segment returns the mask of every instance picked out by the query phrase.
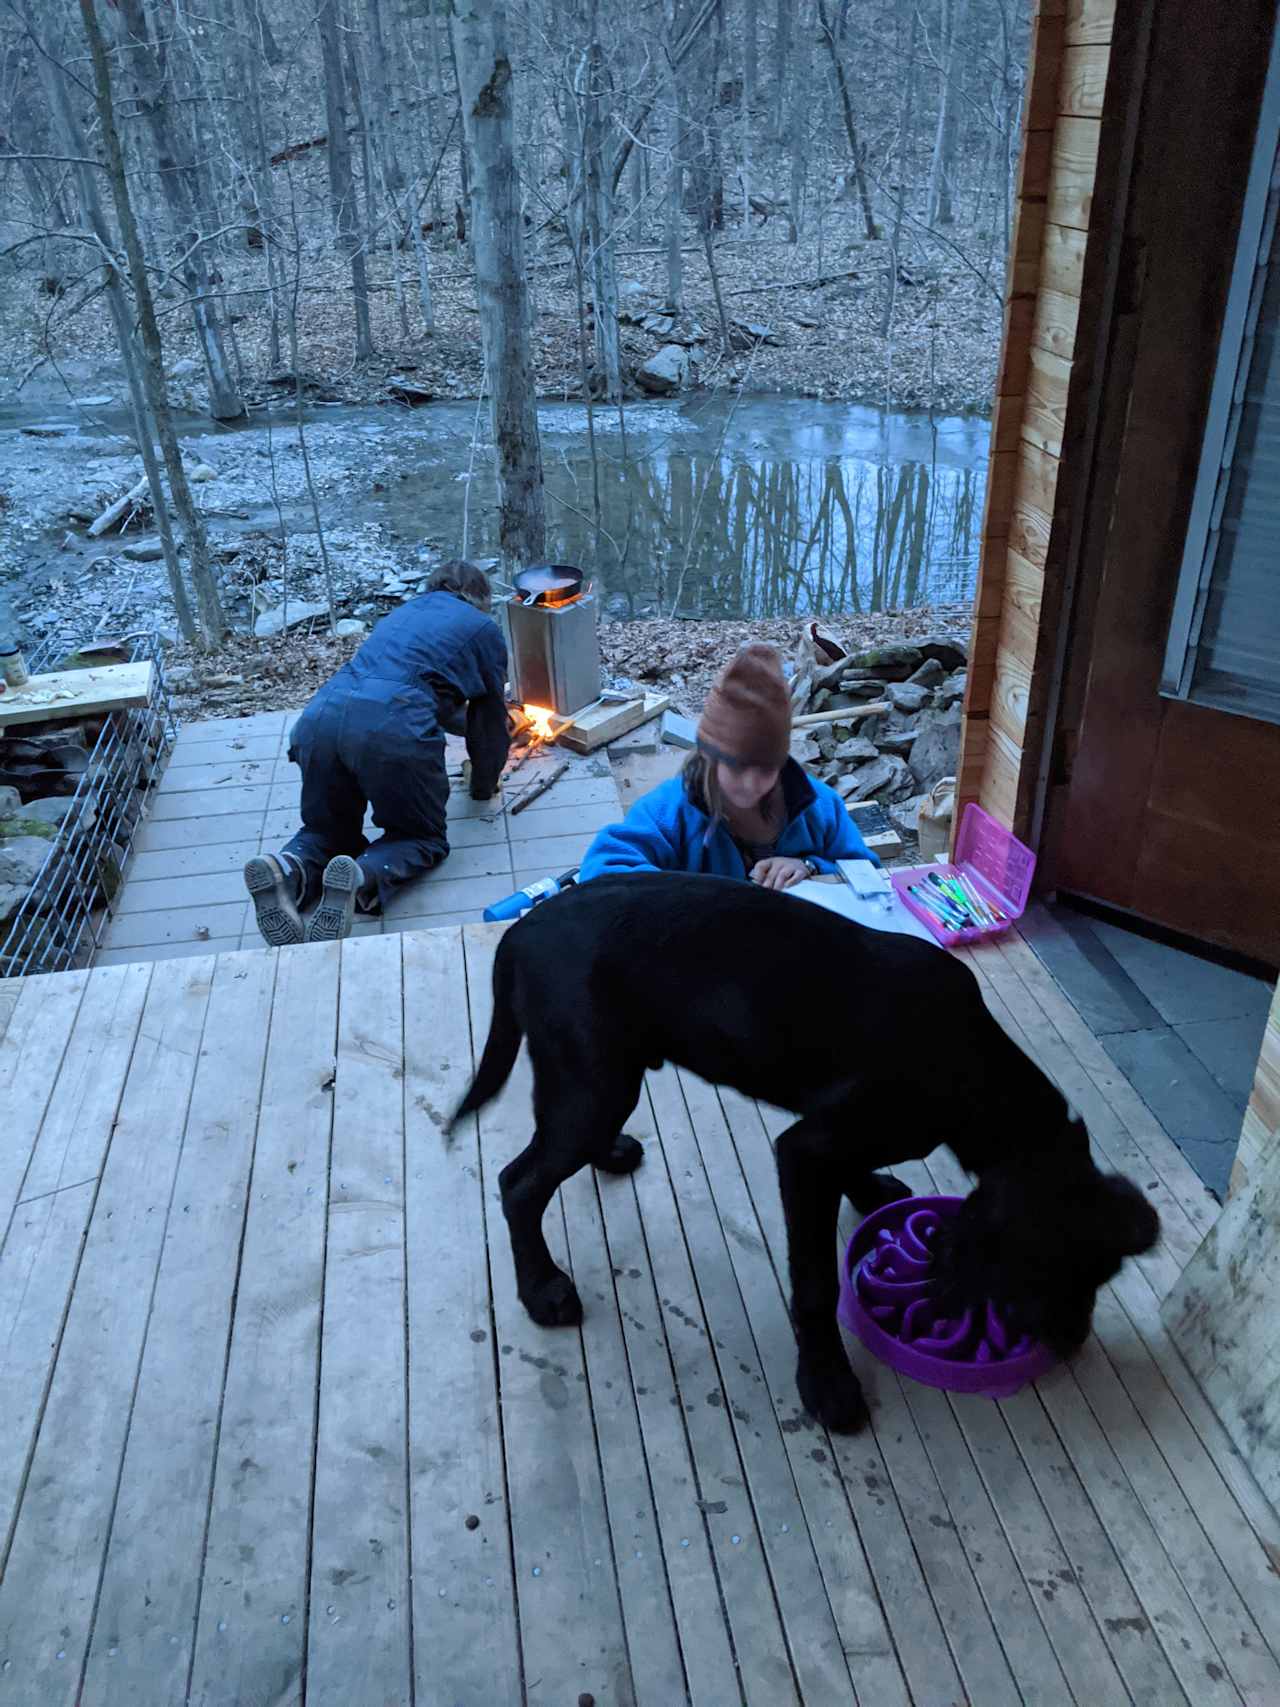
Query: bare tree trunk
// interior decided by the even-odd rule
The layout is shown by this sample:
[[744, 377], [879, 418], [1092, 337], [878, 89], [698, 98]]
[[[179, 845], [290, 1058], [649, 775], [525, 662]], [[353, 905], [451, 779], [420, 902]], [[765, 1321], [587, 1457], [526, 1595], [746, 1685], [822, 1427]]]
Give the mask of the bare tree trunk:
[[244, 405], [228, 363], [216, 314], [204, 244], [215, 228], [197, 211], [202, 191], [192, 158], [180, 159], [172, 111], [151, 38], [141, 0], [117, 0], [128, 44], [135, 99], [148, 127], [155, 150], [158, 181], [168, 207], [181, 257], [180, 268], [208, 378], [211, 414], [218, 420], [237, 419], [245, 414]]
[[776, 31], [776, 79], [773, 133], [776, 140], [781, 143], [785, 136], [784, 126], [785, 101], [787, 86], [792, 16], [797, 0], [778, 0]]
[[879, 233], [872, 214], [861, 145], [857, 133], [851, 97], [837, 38], [830, 21], [826, 0], [817, 0], [817, 13], [820, 26], [832, 60], [851, 159], [853, 172], [867, 239], [875, 241]]
[[805, 5], [805, 0], [797, 0], [797, 18], [800, 40], [796, 50], [793, 94], [790, 117], [791, 178], [789, 200], [791, 219], [791, 240], [797, 243], [803, 226], [807, 193], [809, 129], [813, 102], [813, 93], [810, 85], [811, 53]]
[[963, 0], [942, 0], [941, 80], [938, 119], [934, 150], [929, 174], [926, 216], [930, 223], [944, 225], [953, 223], [952, 188], [951, 179], [955, 152], [957, 103], [954, 86], [959, 69], [958, 45], [962, 26]]
[[395, 141], [393, 109], [401, 92], [397, 85], [395, 59], [389, 51], [388, 37], [383, 26], [381, 0], [364, 0], [369, 24], [368, 80], [372, 107], [366, 114], [366, 122], [372, 126], [373, 140], [379, 157], [386, 190], [391, 198], [403, 191], [405, 179]]
[[358, 233], [354, 183], [347, 126], [346, 92], [342, 61], [337, 0], [320, 0], [317, 18], [324, 72], [328, 138], [329, 179], [334, 218], [341, 248], [350, 260], [355, 311], [356, 359], [366, 359], [373, 354], [364, 248]]
[[604, 159], [605, 133], [603, 106], [607, 73], [600, 41], [593, 39], [585, 60], [583, 147], [584, 236], [587, 243], [594, 314], [594, 338], [596, 363], [608, 402], [617, 402], [622, 394], [618, 319], [618, 293], [612, 241], [613, 206], [608, 165]]
[[896, 302], [901, 237], [911, 159], [911, 143], [916, 83], [915, 61], [919, 20], [918, 12], [912, 7], [907, 61], [897, 147], [895, 203], [885, 300], [880, 327], [881, 337], [887, 337], [891, 329]]
[[514, 102], [505, 0], [450, 0], [451, 40], [457, 69], [464, 127], [474, 172], [471, 229], [483, 345], [489, 377], [500, 503], [500, 544], [506, 567], [539, 561], [545, 554], [544, 490], [530, 344], [527, 295], [515, 154]]
[[757, 0], [744, 0], [744, 28], [742, 54], [743, 79], [740, 116], [740, 143], [742, 178], [743, 226], [749, 229], [751, 217], [750, 201], [753, 181], [752, 164], [752, 144], [758, 70], [758, 32]]
[[92, 58], [96, 104], [110, 183], [133, 286], [141, 342], [143, 380], [169, 478], [170, 492], [184, 529], [204, 637], [209, 645], [220, 643], [227, 629], [210, 563], [203, 522], [191, 494], [165, 390], [163, 354], [146, 265], [129, 196], [124, 162], [115, 120], [106, 47], [94, 13], [94, 0], [79, 0]]

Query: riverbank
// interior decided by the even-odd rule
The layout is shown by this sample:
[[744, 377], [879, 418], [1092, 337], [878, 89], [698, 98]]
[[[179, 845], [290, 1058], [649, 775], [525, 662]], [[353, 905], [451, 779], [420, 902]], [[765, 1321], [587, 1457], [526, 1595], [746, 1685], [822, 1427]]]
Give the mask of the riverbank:
[[[265, 640], [236, 635], [212, 658], [181, 646], [171, 649], [167, 663], [175, 712], [184, 721], [243, 716], [261, 711], [288, 710], [301, 706], [356, 650], [363, 636], [334, 637], [318, 622], [311, 632], [296, 630]], [[788, 654], [807, 625], [802, 618], [753, 621], [673, 620], [605, 621], [600, 628], [602, 662], [609, 687], [639, 685], [669, 693], [677, 710], [696, 718], [712, 679], [739, 647], [751, 641], [768, 641]], [[967, 641], [972, 615], [970, 606], [946, 603], [867, 615], [849, 613], [825, 617], [819, 626], [851, 652], [943, 632]]]

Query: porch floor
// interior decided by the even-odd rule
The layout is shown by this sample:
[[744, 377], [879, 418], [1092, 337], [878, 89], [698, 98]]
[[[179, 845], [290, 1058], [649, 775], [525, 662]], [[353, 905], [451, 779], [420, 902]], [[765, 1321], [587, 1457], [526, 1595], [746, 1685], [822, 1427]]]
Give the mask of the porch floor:
[[[300, 773], [288, 758], [289, 733], [297, 711], [200, 722], [184, 727], [151, 803], [94, 962], [98, 966], [205, 954], [262, 945], [242, 880], [242, 865], [254, 854], [277, 851], [299, 826]], [[510, 801], [547, 766], [567, 758], [570, 770], [521, 815], [496, 811], [497, 802], [474, 802], [455, 784], [449, 802], [450, 855], [443, 865], [398, 892], [384, 916], [356, 919], [357, 937], [480, 920], [484, 908], [538, 877], [555, 876], [579, 864], [596, 830], [621, 817], [618, 789], [606, 753], [584, 757], [559, 752], [542, 754], [513, 775], [507, 791]], [[449, 769], [456, 774], [466, 753], [463, 742], [447, 738]], [[365, 826], [371, 839], [379, 833], [370, 819]]]
[[[547, 1219], [589, 1307], [581, 1331], [539, 1331], [518, 1308], [495, 1178], [528, 1135], [526, 1073], [446, 1150], [440, 1130], [484, 1035], [496, 928], [471, 925], [271, 952], [262, 949], [99, 968], [1, 986], [0, 1385], [0, 1699], [24, 1704], [283, 1704], [452, 1707], [780, 1704], [1127, 1703], [1270, 1707], [1280, 1700], [1280, 1527], [1161, 1328], [1158, 1304], [1217, 1212], [1189, 1165], [1025, 943], [1015, 937], [972, 957], [994, 1010], [1055, 1075], [1089, 1122], [1101, 1155], [1146, 1186], [1164, 1217], [1165, 1243], [1107, 1290], [1081, 1357], [1008, 1402], [951, 1397], [900, 1380], [852, 1348], [875, 1408], [872, 1433], [830, 1439], [797, 1408], [779, 1203], [768, 1140], [780, 1117], [669, 1069], [652, 1077], [633, 1125], [648, 1159], [630, 1180], [577, 1176]], [[940, 1151], [911, 1183], [963, 1189], [955, 1164]]]

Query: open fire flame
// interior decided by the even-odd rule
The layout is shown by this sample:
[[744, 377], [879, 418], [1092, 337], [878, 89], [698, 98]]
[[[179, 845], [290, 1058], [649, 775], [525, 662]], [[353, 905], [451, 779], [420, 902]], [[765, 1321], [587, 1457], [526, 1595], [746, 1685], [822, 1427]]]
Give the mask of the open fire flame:
[[551, 741], [555, 734], [553, 723], [554, 711], [550, 708], [525, 703], [523, 709], [529, 721], [533, 736], [540, 741]]

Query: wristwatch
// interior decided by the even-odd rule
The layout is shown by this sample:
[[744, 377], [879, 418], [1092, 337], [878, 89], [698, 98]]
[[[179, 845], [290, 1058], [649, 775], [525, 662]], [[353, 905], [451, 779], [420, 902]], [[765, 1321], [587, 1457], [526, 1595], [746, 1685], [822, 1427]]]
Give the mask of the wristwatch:
[[802, 861], [810, 878], [815, 878], [820, 875], [819, 869], [813, 860], [806, 857]]

